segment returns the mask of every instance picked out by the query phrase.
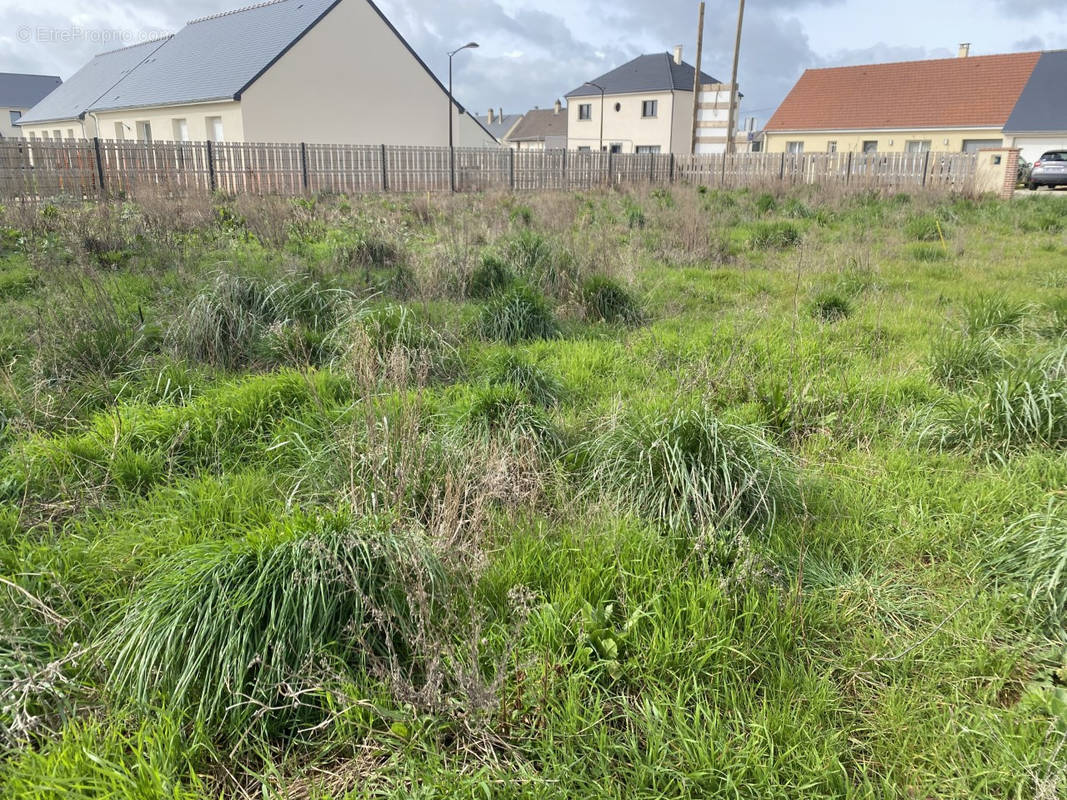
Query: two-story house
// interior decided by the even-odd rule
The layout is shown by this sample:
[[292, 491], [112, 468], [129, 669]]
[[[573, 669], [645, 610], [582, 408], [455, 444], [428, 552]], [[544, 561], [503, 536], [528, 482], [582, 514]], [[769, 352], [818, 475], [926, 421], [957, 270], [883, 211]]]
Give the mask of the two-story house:
[[0, 73], [0, 138], [21, 138], [21, 131], [17, 126], [19, 121], [24, 114], [63, 82], [58, 76], [12, 73]]
[[[622, 153], [691, 153], [693, 143], [693, 96], [695, 67], [682, 61], [682, 49], [679, 45], [673, 52], [643, 55], [568, 92], [568, 150], [599, 150]], [[728, 107], [730, 99], [729, 87], [703, 72], [700, 77], [696, 153], [723, 152], [725, 148]]]

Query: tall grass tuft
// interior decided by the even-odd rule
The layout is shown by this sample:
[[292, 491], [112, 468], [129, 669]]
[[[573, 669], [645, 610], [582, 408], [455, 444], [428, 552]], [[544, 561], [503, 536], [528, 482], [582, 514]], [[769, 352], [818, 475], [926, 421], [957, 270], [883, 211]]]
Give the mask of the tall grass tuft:
[[480, 263], [472, 272], [467, 282], [466, 293], [469, 297], [481, 299], [487, 298], [509, 287], [515, 281], [511, 270], [504, 259], [493, 253], [487, 253], [482, 256]]
[[759, 250], [782, 250], [799, 246], [802, 237], [800, 229], [794, 223], [785, 221], [774, 221], [770, 222], [758, 222], [752, 225], [748, 241], [749, 248]]
[[708, 409], [684, 409], [665, 416], [650, 414], [621, 419], [612, 418], [586, 447], [589, 492], [600, 493], [605, 490], [614, 493], [623, 508], [667, 530], [693, 534], [723, 525], [771, 522], [779, 510], [791, 505], [795, 492], [795, 476], [786, 454], [765, 440], [757, 428], [720, 422]]
[[518, 286], [496, 297], [484, 306], [477, 321], [477, 332], [483, 339], [500, 341], [509, 344], [532, 339], [551, 339], [558, 335], [559, 327], [546, 298], [531, 288], [524, 286]]
[[1028, 365], [976, 384], [972, 393], [948, 397], [935, 406], [929, 419], [921, 432], [921, 438], [941, 449], [984, 452], [986, 458], [995, 461], [1005, 461], [1011, 454], [1032, 446], [1045, 446], [1056, 449], [1067, 447], [1067, 378], [1061, 375], [1050, 375]]
[[605, 276], [592, 276], [582, 284], [582, 299], [587, 317], [593, 320], [612, 323], [633, 324], [639, 323], [643, 316], [638, 301], [629, 290], [617, 281]]
[[945, 227], [935, 216], [927, 214], [911, 218], [905, 225], [905, 233], [909, 239], [921, 242], [938, 242], [947, 237], [948, 233]]
[[493, 355], [488, 362], [486, 377], [490, 385], [511, 385], [520, 389], [534, 404], [544, 407], [554, 406], [563, 394], [562, 384], [558, 377], [542, 368], [527, 355], [514, 349], [507, 349]]
[[1044, 511], [1026, 517], [1009, 526], [995, 541], [991, 550], [990, 567], [996, 577], [1009, 579], [1024, 587], [1030, 611], [1044, 622], [1050, 621], [1058, 625], [1067, 611], [1067, 503], [1061, 498], [1051, 501]]
[[299, 516], [278, 527], [242, 539], [197, 545], [160, 565], [139, 590], [102, 641], [104, 659], [110, 664], [109, 686], [112, 694], [148, 706], [164, 698], [172, 710], [184, 712], [231, 741], [243, 736], [254, 722], [266, 736], [292, 731], [294, 725], [316, 724], [326, 712], [329, 697], [322, 684], [329, 673], [349, 681], [368, 665], [368, 658], [402, 659], [409, 648], [409, 605], [404, 583], [414, 572], [430, 581], [421, 589], [429, 592], [441, 577], [435, 561], [412, 537], [396, 534], [382, 524], [338, 514], [316, 519]]
[[970, 301], [965, 310], [965, 322], [967, 330], [972, 334], [985, 333], [994, 334], [1019, 332], [1029, 310], [1027, 304], [992, 295], [978, 296]]
[[940, 337], [933, 343], [929, 360], [931, 374], [937, 382], [949, 389], [958, 389], [990, 375], [1000, 366], [1004, 366], [1004, 359], [997, 349], [995, 341], [985, 336], [971, 336], [964, 333], [950, 333]]

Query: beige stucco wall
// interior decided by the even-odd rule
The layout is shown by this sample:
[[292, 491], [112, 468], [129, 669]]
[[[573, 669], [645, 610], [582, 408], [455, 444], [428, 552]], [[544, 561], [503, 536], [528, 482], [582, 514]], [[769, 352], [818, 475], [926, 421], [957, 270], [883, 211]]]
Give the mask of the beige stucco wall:
[[60, 139], [75, 139], [90, 138], [94, 135], [90, 126], [83, 125], [83, 121], [76, 119], [58, 121], [42, 124], [19, 126], [23, 138], [31, 139], [35, 138], [40, 139], [54, 139], [56, 130], [60, 132]]
[[[660, 146], [662, 153], [675, 152], [688, 152], [692, 116], [691, 93], [651, 92], [646, 94], [606, 95], [604, 99], [604, 119], [603, 140], [605, 149], [616, 143], [622, 144], [622, 153], [633, 153], [636, 147], [644, 145]], [[600, 139], [601, 99], [599, 94], [570, 98], [568, 102], [568, 149], [574, 150], [583, 147], [599, 148]], [[658, 100], [657, 115], [652, 118], [642, 118], [642, 103], [646, 100]], [[579, 120], [579, 106], [586, 103], [591, 104], [591, 120]], [[617, 102], [620, 106], [619, 112], [614, 109]]]
[[102, 139], [108, 140], [117, 139], [115, 123], [120, 121], [124, 126], [124, 139], [129, 140], [140, 140], [137, 123], [146, 121], [150, 123], [153, 141], [174, 141], [176, 137], [174, 131], [174, 120], [185, 119], [187, 124], [187, 141], [203, 141], [214, 138], [208, 129], [207, 118], [222, 117], [223, 141], [244, 141], [244, 135], [241, 104], [233, 101], [226, 102], [194, 104], [188, 105], [94, 113], [87, 121], [94, 117], [99, 126], [99, 134]]
[[964, 140], [978, 139], [1001, 140], [1004, 134], [998, 129], [929, 129], [924, 130], [897, 130], [801, 133], [790, 133], [766, 132], [765, 137], [765, 151], [770, 152], [786, 152], [788, 142], [798, 141], [804, 142], [804, 153], [826, 153], [829, 141], [837, 141], [837, 152], [862, 152], [863, 141], [878, 141], [878, 152], [905, 152], [906, 142], [912, 140], [930, 140], [930, 150], [937, 152], [962, 152]]
[[21, 138], [23, 134], [20, 127], [11, 124], [11, 111], [17, 111], [23, 114], [30, 109], [22, 107], [0, 107], [0, 137], [7, 138]]
[[[344, 0], [314, 27], [245, 92], [241, 100], [246, 138], [250, 141], [417, 145], [444, 146], [448, 141], [448, 98], [437, 84], [365, 0]], [[497, 146], [495, 142], [472, 118], [454, 113], [455, 146]], [[455, 56], [455, 69], [464, 69], [479, 53], [466, 51]]]

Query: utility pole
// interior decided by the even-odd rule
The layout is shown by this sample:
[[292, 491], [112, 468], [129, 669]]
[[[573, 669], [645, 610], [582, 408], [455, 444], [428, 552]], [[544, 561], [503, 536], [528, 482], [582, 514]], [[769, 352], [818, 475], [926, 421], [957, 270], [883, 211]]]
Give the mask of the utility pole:
[[704, 25], [705, 4], [702, 0], [699, 4], [694, 81], [693, 100], [693, 115], [691, 133], [691, 154], [695, 154], [696, 150], [698, 111], [701, 81], [700, 81], [702, 57], [702, 45]]
[[737, 89], [737, 79], [745, 0], [739, 0], [739, 7], [730, 85], [730, 101], [729, 106], [726, 150], [727, 154], [735, 152], [735, 123], [738, 94]]

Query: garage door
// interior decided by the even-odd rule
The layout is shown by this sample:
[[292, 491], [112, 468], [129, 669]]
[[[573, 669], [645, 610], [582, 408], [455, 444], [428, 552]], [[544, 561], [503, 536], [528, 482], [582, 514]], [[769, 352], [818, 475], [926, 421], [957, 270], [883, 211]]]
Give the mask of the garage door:
[[1046, 151], [1060, 149], [1067, 149], [1067, 133], [1061, 136], [1031, 137], [1016, 137], [1014, 146], [1021, 149], [1021, 157], [1031, 164]]
[[991, 148], [998, 148], [1003, 146], [1003, 139], [965, 139], [963, 142], [963, 152], [972, 154], [977, 152], [982, 149]]

